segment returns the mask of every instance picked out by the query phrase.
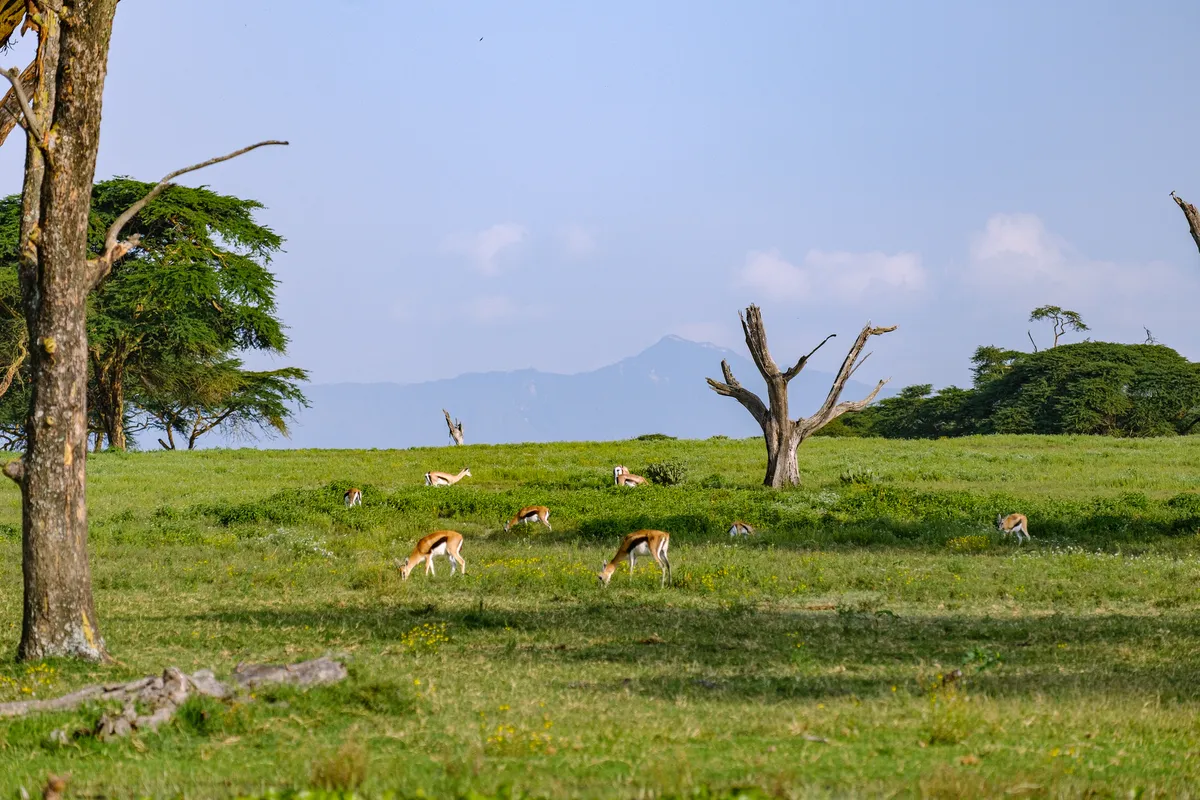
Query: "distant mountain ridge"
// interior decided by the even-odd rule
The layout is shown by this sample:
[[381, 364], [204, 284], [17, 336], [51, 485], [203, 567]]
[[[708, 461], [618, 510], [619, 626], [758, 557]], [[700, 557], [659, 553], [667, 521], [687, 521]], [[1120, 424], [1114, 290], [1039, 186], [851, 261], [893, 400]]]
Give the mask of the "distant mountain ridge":
[[[467, 444], [628, 439], [645, 433], [662, 433], [682, 438], [705, 438], [719, 434], [737, 438], [760, 435], [761, 430], [740, 403], [715, 394], [705, 383], [705, 377], [721, 378], [720, 361], [725, 358], [743, 385], [765, 397], [765, 385], [752, 362], [734, 351], [669, 335], [639, 354], [592, 371], [567, 375], [529, 369], [506, 372], [468, 373], [455, 378], [414, 384], [380, 383], [343, 383], [310, 385], [305, 390], [312, 406], [297, 413], [290, 439], [261, 440], [256, 446], [270, 448], [400, 448], [449, 444], [442, 408], [463, 421]], [[811, 413], [824, 401], [834, 375], [808, 368], [792, 383], [791, 406], [797, 413]], [[850, 380], [843, 395], [850, 400], [865, 397], [871, 387]]]

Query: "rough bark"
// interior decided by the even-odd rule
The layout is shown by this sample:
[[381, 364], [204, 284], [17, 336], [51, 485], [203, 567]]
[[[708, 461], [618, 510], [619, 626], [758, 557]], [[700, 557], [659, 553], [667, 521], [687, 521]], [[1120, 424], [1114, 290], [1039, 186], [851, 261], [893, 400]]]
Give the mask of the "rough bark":
[[726, 361], [721, 362], [724, 382], [707, 379], [709, 386], [720, 395], [734, 398], [746, 408], [762, 428], [767, 451], [767, 468], [764, 485], [774, 488], [799, 484], [800, 479], [796, 452], [801, 443], [815, 432], [843, 414], [860, 410], [869, 404], [887, 381], [882, 379], [867, 397], [859, 401], [838, 402], [846, 383], [866, 357], [860, 357], [869, 337], [893, 331], [897, 327], [872, 327], [868, 321], [851, 347], [821, 407], [810, 417], [791, 420], [788, 407], [788, 385], [803, 369], [812, 355], [835, 335], [830, 335], [786, 371], [780, 370], [769, 352], [764, 324], [759, 308], [752, 305], [740, 316], [748, 350], [768, 387], [768, 402], [764, 403], [757, 395], [740, 385]]
[[455, 443], [460, 446], [464, 444], [463, 425], [459, 420], [452, 420], [451, 416], [447, 410], [443, 409], [447, 426], [449, 430], [449, 434]]
[[1200, 249], [1200, 214], [1195, 205], [1188, 203], [1178, 196], [1172, 191], [1170, 195], [1182, 211], [1187, 221], [1191, 235], [1198, 249]]
[[49, 0], [41, 5], [39, 28], [39, 79], [33, 103], [38, 113], [22, 108], [27, 143], [22, 205], [20, 281], [28, 330], [32, 391], [22, 478], [24, 610], [18, 656], [24, 660], [60, 656], [102, 660], [107, 654], [93, 605], [88, 561], [85, 480], [87, 433], [86, 395], [88, 372], [86, 341], [86, 297], [92, 287], [87, 260], [87, 227], [99, 134], [103, 87], [116, 0], [79, 0], [71, 6], [69, 23], [63, 20], [63, 0]]

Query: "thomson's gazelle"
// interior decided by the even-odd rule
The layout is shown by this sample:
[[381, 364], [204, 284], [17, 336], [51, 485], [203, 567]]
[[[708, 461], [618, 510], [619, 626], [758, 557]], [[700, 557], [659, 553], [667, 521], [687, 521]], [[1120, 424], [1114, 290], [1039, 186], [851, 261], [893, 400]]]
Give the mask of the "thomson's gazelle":
[[471, 476], [469, 468], [464, 468], [461, 472], [456, 475], [448, 473], [432, 471], [425, 474], [425, 485], [430, 486], [443, 486], [455, 484], [465, 477]]
[[632, 473], [624, 466], [619, 465], [614, 468], [614, 477], [615, 485], [620, 486], [627, 486], [631, 487], [641, 485], [646, 483], [646, 478]]
[[1031, 536], [1028, 530], [1028, 523], [1025, 515], [1017, 513], [1013, 513], [1005, 517], [1002, 515], [998, 515], [996, 523], [1000, 531], [1005, 534], [1014, 533], [1016, 536], [1018, 544], [1022, 542], [1022, 533], [1026, 540], [1031, 540]]
[[504, 530], [506, 532], [514, 525], [518, 523], [529, 524], [535, 522], [540, 522], [547, 527], [548, 530], [553, 530], [548, 520], [551, 511], [545, 506], [531, 506], [522, 508], [513, 518], [505, 523]]
[[356, 488], [349, 488], [344, 495], [344, 502], [347, 507], [351, 507], [362, 504], [362, 493], [360, 489]]
[[427, 575], [434, 575], [433, 560], [435, 556], [445, 556], [451, 561], [451, 575], [455, 574], [456, 566], [461, 567], [461, 572], [465, 575], [466, 565], [460, 554], [460, 549], [463, 543], [463, 536], [456, 531], [442, 530], [430, 534], [420, 539], [411, 554], [402, 562], [397, 562], [403, 580], [407, 580], [411, 572], [424, 560]]
[[731, 537], [735, 537], [739, 535], [745, 536], [754, 535], [755, 531], [749, 524], [742, 521], [735, 521], [732, 525], [728, 532]]
[[635, 567], [636, 555], [650, 555], [662, 571], [662, 586], [671, 582], [671, 566], [668, 558], [669, 534], [659, 530], [639, 530], [625, 536], [621, 542], [615, 555], [611, 561], [602, 562], [602, 567], [598, 576], [602, 586], [607, 586], [620, 561], [628, 560], [631, 576]]

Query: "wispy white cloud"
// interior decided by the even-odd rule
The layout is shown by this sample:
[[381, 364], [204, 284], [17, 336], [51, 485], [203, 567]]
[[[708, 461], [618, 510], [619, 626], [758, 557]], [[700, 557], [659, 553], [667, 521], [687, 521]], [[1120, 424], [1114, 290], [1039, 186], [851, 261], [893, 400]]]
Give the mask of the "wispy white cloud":
[[1161, 301], [1165, 299], [1162, 289], [1172, 281], [1192, 281], [1193, 276], [1186, 275], [1177, 266], [1162, 262], [1127, 264], [1088, 257], [1064, 239], [1049, 231], [1041, 219], [1034, 214], [993, 214], [982, 229], [972, 237], [964, 278], [969, 284], [986, 287], [1000, 296], [1038, 296], [1043, 303], [1060, 303], [1065, 301], [1046, 296], [1051, 292], [1060, 292], [1079, 299], [1118, 303], [1132, 295], [1153, 295]]
[[926, 272], [919, 255], [912, 253], [885, 254], [881, 252], [855, 252], [810, 250], [799, 264], [790, 263], [777, 250], [749, 252], [742, 267], [738, 271], [738, 284], [764, 292], [776, 300], [853, 303], [876, 292], [917, 291], [926, 285]]
[[494, 275], [500, 272], [499, 258], [503, 252], [525, 241], [529, 231], [522, 225], [512, 222], [495, 224], [483, 230], [473, 233], [459, 233], [447, 237], [443, 244], [443, 249], [447, 252], [466, 257], [470, 260], [478, 271], [485, 275]]
[[501, 295], [488, 295], [474, 298], [467, 302], [465, 309], [468, 317], [477, 323], [486, 325], [498, 323], [515, 317], [518, 310], [516, 305], [509, 297]]
[[1029, 311], [1043, 304], [1056, 304], [1081, 313], [1098, 339], [1110, 341], [1137, 341], [1144, 325], [1163, 336], [1165, 342], [1186, 342], [1186, 327], [1177, 322], [1190, 317], [1190, 300], [1200, 289], [1200, 276], [1195, 271], [1159, 261], [1125, 263], [1090, 257], [1064, 238], [1051, 231], [1037, 215], [1026, 213], [1000, 213], [990, 216], [981, 230], [971, 236], [969, 252], [941, 293], [963, 313], [1017, 317], [1005, 328], [1024, 333]]
[[594, 253], [597, 244], [595, 234], [588, 229], [578, 224], [573, 223], [562, 228], [559, 233], [560, 242], [566, 257], [573, 259], [583, 259]]

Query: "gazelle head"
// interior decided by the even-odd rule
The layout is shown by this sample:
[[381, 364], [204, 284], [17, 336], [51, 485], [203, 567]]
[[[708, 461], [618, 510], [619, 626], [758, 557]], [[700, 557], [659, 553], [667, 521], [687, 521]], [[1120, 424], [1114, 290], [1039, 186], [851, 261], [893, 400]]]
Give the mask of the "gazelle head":
[[504, 532], [508, 532], [512, 523], [512, 520], [507, 520], [505, 523], [503, 528]]
[[996, 521], [996, 525], [998, 529], [1003, 530], [1004, 518], [1002, 514], [998, 514]]
[[416, 565], [411, 563], [411, 559], [407, 557], [402, 562], [398, 560], [395, 563], [401, 573], [402, 579], [406, 581]]
[[614, 563], [602, 561], [602, 565], [598, 574], [598, 578], [602, 587], [609, 585], [611, 578], [615, 571], [615, 567]]
[[471, 475], [469, 468], [463, 468], [462, 473], [461, 473], [463, 476], [470, 477]]

